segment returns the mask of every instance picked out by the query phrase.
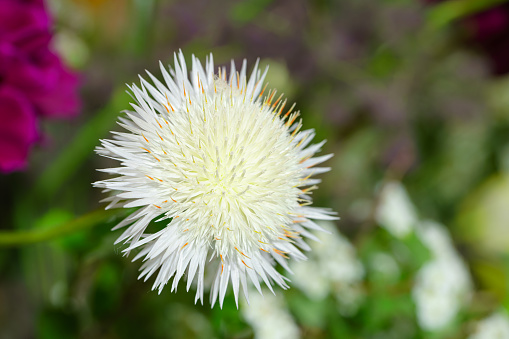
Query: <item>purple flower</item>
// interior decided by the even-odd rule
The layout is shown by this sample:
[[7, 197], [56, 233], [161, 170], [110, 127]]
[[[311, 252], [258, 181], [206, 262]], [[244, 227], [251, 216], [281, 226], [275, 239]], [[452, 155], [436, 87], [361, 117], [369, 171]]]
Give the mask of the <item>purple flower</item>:
[[[458, 22], [461, 26], [467, 30], [467, 42], [472, 45], [478, 48], [487, 58], [494, 74], [504, 74], [509, 73], [509, 4], [503, 3], [491, 7], [482, 11], [472, 14]], [[446, 1], [448, 0], [425, 0], [423, 1], [432, 4]]]
[[0, 171], [5, 173], [21, 169], [26, 166], [26, 160], [32, 144], [36, 142], [38, 138], [37, 123], [32, 105], [23, 93], [16, 89], [6, 86], [0, 86], [0, 100], [1, 104], [0, 113], [0, 121], [3, 121], [0, 125]]
[[61, 118], [72, 117], [79, 113], [81, 104], [77, 91], [78, 80], [77, 76], [65, 67], [58, 56], [51, 50], [49, 44], [52, 37], [51, 30], [51, 21], [42, 0], [0, 0], [0, 103], [0, 118], [2, 122], [0, 126], [0, 171], [5, 173], [22, 169], [26, 164], [27, 157], [32, 146], [38, 139], [37, 121], [41, 118]]
[[492, 69], [495, 74], [505, 74], [509, 72], [509, 4], [502, 4], [476, 14], [466, 19], [465, 24], [470, 31], [472, 38], [476, 44], [489, 58]]

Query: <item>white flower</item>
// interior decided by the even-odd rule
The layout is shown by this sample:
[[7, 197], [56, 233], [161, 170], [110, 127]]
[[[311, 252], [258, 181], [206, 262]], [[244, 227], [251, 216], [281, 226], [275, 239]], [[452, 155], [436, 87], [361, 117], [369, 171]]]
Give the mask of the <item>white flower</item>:
[[364, 267], [356, 255], [355, 247], [344, 237], [338, 232], [335, 225], [331, 222], [319, 222], [318, 224], [331, 234], [320, 233], [317, 238], [317, 241], [310, 244], [312, 251], [309, 261], [294, 262], [291, 267], [295, 274], [295, 285], [305, 293], [310, 299], [321, 300], [331, 293], [335, 296], [339, 304], [340, 311], [346, 315], [354, 313], [359, 305], [362, 295], [360, 284], [364, 276]]
[[[301, 237], [310, 235], [306, 229], [322, 229], [310, 219], [336, 219], [329, 210], [308, 206], [312, 200], [308, 193], [321, 181], [310, 176], [330, 170], [314, 166], [329, 159], [332, 155], [313, 157], [321, 148], [325, 141], [309, 146], [315, 134], [313, 130], [300, 131], [303, 122], [296, 119], [300, 114], [274, 91], [264, 92], [263, 82], [266, 72], [260, 73], [256, 64], [250, 78], [246, 74], [246, 60], [238, 73], [233, 62], [228, 76], [225, 68], [220, 68], [215, 75], [212, 54], [203, 67], [198, 58], [192, 57], [192, 67], [189, 75], [182, 51], [175, 58], [175, 68], [169, 72], [161, 65], [164, 83], [148, 73], [154, 85], [141, 78], [141, 89], [133, 84], [130, 88], [135, 103], [119, 123], [128, 132], [114, 132], [114, 140], [103, 140], [96, 153], [120, 161], [120, 167], [102, 170], [118, 177], [97, 182], [95, 186], [114, 192], [109, 207], [141, 207], [114, 228], [128, 227], [117, 241], [130, 245], [123, 251], [127, 254], [134, 249], [140, 250], [133, 260], [144, 258], [140, 276], [146, 280], [157, 272], [153, 288], [160, 291], [173, 278], [171, 290], [176, 290], [179, 281], [186, 273], [188, 290], [195, 278], [197, 283], [196, 300], [203, 300], [203, 284], [206, 266], [214, 265], [215, 269], [211, 293], [212, 306], [218, 298], [221, 306], [230, 280], [237, 303], [240, 284], [247, 298], [248, 280], [260, 291], [260, 279], [272, 290], [273, 283], [287, 289], [286, 278], [274, 268], [276, 261], [288, 270], [286, 258], [306, 259], [299, 249], [309, 249]], [[166, 221], [162, 229], [154, 233], [146, 233], [147, 225], [154, 219]], [[206, 264], [211, 259], [215, 264]]]
[[331, 288], [329, 278], [323, 275], [321, 268], [314, 259], [309, 259], [309, 260], [297, 262], [291, 265], [291, 268], [294, 273], [294, 284], [311, 299], [316, 300], [321, 300], [328, 296]]
[[288, 311], [282, 297], [266, 293], [263, 295], [255, 294], [252, 296], [250, 304], [241, 304], [241, 310], [245, 320], [252, 326], [256, 339], [295, 339], [300, 337], [299, 329], [294, 320]]
[[409, 198], [405, 189], [401, 183], [392, 181], [382, 185], [380, 196], [380, 201], [375, 216], [378, 223], [393, 235], [399, 238], [403, 238], [412, 232], [414, 226], [417, 221], [417, 214], [413, 205]]
[[428, 263], [419, 271], [412, 293], [416, 305], [418, 322], [422, 329], [433, 331], [441, 329], [451, 322], [464, 304], [468, 297], [469, 287], [465, 283], [465, 277], [466, 271], [463, 263], [452, 259], [453, 258], [435, 260]]
[[416, 306], [419, 325], [426, 330], [432, 331], [441, 329], [451, 322], [461, 308], [469, 299], [472, 287], [471, 279], [467, 268], [455, 250], [447, 230], [440, 224], [426, 220], [418, 225], [418, 234], [425, 245], [430, 249], [433, 259], [422, 267], [418, 272], [412, 293]]
[[417, 234], [424, 245], [426, 245], [434, 258], [454, 257], [459, 259], [456, 250], [453, 245], [453, 242], [451, 238], [447, 229], [442, 225], [436, 222], [429, 220], [418, 222], [417, 227]]
[[479, 322], [476, 327], [476, 331], [470, 336], [469, 335], [469, 339], [509, 339], [509, 318], [505, 312], [501, 311], [493, 314]]

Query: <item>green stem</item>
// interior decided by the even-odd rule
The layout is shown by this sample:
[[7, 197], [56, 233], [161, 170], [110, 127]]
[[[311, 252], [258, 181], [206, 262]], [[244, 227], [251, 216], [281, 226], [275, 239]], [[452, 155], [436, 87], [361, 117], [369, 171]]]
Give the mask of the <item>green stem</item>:
[[[117, 89], [114, 93], [108, 105], [100, 111], [96, 112], [92, 118], [81, 128], [73, 139], [65, 149], [61, 152], [57, 158], [50, 162], [50, 164], [43, 172], [37, 180], [32, 191], [28, 196], [32, 198], [32, 203], [37, 203], [37, 201], [51, 199], [55, 194], [76, 172], [82, 165], [94, 152], [94, 147], [99, 144], [99, 137], [107, 135], [108, 131], [115, 126], [115, 122], [119, 113], [125, 105], [129, 101], [129, 97], [123, 89]], [[23, 195], [23, 199], [27, 198]]]
[[66, 235], [92, 227], [113, 217], [120, 217], [125, 215], [128, 210], [118, 210], [120, 209], [104, 210], [101, 209], [90, 212], [73, 220], [66, 222], [54, 227], [46, 229], [35, 229], [27, 231], [0, 231], [0, 247], [20, 246], [30, 244], [53, 240]]

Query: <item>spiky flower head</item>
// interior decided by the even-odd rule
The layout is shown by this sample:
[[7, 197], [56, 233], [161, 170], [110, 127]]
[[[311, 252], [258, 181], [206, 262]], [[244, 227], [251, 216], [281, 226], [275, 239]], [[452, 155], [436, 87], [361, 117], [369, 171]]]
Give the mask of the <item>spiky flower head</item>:
[[[263, 82], [268, 69], [261, 73], [257, 62], [249, 78], [245, 59], [239, 72], [232, 61], [229, 74], [223, 66], [215, 75], [212, 55], [205, 61], [205, 67], [193, 56], [189, 75], [184, 57], [181, 52], [175, 55], [174, 68], [168, 71], [161, 65], [164, 83], [149, 73], [153, 85], [141, 78], [141, 86], [129, 86], [136, 104], [130, 104], [135, 111], [126, 111], [119, 123], [128, 132], [114, 132], [113, 140], [103, 140], [96, 153], [120, 161], [120, 167], [102, 170], [118, 177], [97, 182], [95, 186], [114, 192], [107, 200], [111, 202], [108, 207], [140, 208], [113, 229], [128, 227], [117, 241], [127, 243], [126, 254], [135, 249], [140, 250], [133, 260], [143, 258], [140, 277], [148, 278], [157, 274], [152, 288], [160, 291], [173, 278], [172, 291], [176, 289], [181, 278], [187, 273], [187, 290], [196, 279], [196, 299], [203, 301], [204, 277], [210, 274], [212, 279], [211, 296], [212, 307], [218, 298], [221, 306], [230, 280], [237, 303], [240, 284], [247, 299], [248, 280], [261, 292], [260, 280], [272, 290], [272, 283], [287, 289], [286, 278], [275, 269], [276, 261], [289, 271], [287, 259], [306, 259], [299, 249], [309, 250], [302, 237], [314, 238], [308, 229], [321, 229], [311, 219], [335, 219], [332, 212], [325, 209], [310, 207], [311, 199], [309, 193], [319, 181], [310, 176], [330, 170], [314, 166], [328, 159], [333, 155], [313, 157], [325, 142], [309, 145], [315, 134], [313, 130], [301, 131], [302, 124], [296, 112], [274, 91], [264, 91]], [[154, 220], [165, 224], [162, 229], [154, 233], [146, 233], [147, 225]]]

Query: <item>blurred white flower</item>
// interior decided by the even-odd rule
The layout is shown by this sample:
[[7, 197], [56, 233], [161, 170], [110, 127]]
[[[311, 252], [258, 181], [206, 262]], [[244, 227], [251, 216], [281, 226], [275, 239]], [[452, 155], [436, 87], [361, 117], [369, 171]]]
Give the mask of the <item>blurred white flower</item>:
[[249, 304], [246, 302], [241, 303], [241, 311], [247, 323], [249, 323], [254, 330], [255, 338], [260, 339], [295, 339], [300, 337], [299, 329], [297, 325], [288, 310], [281, 295], [274, 295], [265, 290], [264, 296], [253, 292]]
[[431, 331], [441, 329], [452, 321], [468, 297], [469, 287], [466, 277], [466, 270], [462, 263], [450, 258], [445, 258], [431, 261], [424, 266], [419, 272], [416, 278], [416, 282], [412, 293], [417, 309], [417, 318], [420, 325], [423, 329]]
[[[173, 279], [170, 290], [176, 290], [180, 279], [186, 275], [188, 289], [196, 278], [197, 284], [196, 300], [203, 298], [205, 267], [214, 266], [214, 280], [210, 294], [212, 306], [218, 299], [221, 308], [230, 279], [236, 302], [242, 286], [246, 298], [249, 281], [260, 291], [260, 280], [272, 290], [272, 283], [288, 289], [285, 277], [274, 268], [276, 262], [288, 269], [287, 259], [306, 259], [300, 249], [309, 249], [303, 238], [311, 236], [307, 229], [321, 230], [311, 219], [334, 220], [334, 213], [325, 209], [313, 207], [310, 193], [320, 181], [311, 177], [316, 174], [327, 172], [329, 168], [315, 166], [329, 159], [332, 155], [314, 157], [326, 141], [309, 145], [315, 134], [313, 130], [300, 131], [302, 122], [285, 99], [274, 90], [264, 94], [263, 82], [266, 74], [259, 71], [257, 63], [249, 77], [245, 59], [239, 72], [232, 61], [228, 76], [225, 66], [215, 75], [212, 54], [203, 65], [193, 55], [189, 74], [184, 56], [181, 52], [175, 55], [174, 68], [169, 70], [161, 65], [163, 83], [149, 73], [153, 85], [141, 78], [141, 88], [132, 84], [133, 111], [126, 111], [119, 123], [128, 132], [115, 132], [112, 140], [102, 140], [97, 153], [120, 162], [119, 167], [103, 169], [116, 177], [98, 182], [94, 185], [115, 193], [105, 200], [112, 202], [108, 207], [141, 207], [114, 228], [127, 228], [117, 241], [128, 245], [124, 253], [140, 250], [133, 260], [143, 259], [140, 278], [156, 277], [152, 288], [160, 291]], [[146, 233], [148, 224], [155, 219], [166, 222], [158, 232]]]
[[303, 291], [310, 299], [317, 300], [323, 300], [330, 292], [330, 288], [331, 288], [329, 279], [322, 272], [322, 268], [317, 264], [316, 260], [309, 259], [306, 261], [302, 261], [291, 264], [291, 268], [294, 273], [294, 285]]
[[422, 329], [431, 331], [438, 330], [449, 324], [456, 316], [461, 307], [469, 300], [472, 288], [472, 283], [468, 270], [463, 261], [455, 250], [451, 239], [445, 227], [435, 222], [425, 221], [418, 224], [418, 234], [425, 245], [429, 248], [432, 255], [432, 260], [424, 265], [418, 272], [412, 294], [415, 302], [418, 322]]
[[411, 233], [417, 221], [417, 215], [414, 207], [404, 187], [400, 182], [392, 181], [384, 184], [381, 189], [379, 202], [375, 214], [375, 218], [378, 224], [385, 228], [389, 232], [396, 237], [402, 238]]
[[338, 302], [340, 311], [346, 315], [354, 313], [356, 311], [363, 296], [362, 290], [360, 285], [364, 276], [364, 267], [356, 255], [356, 250], [348, 240], [338, 232], [334, 223], [325, 221], [317, 222], [324, 229], [331, 233], [330, 234], [320, 233], [317, 237], [317, 241], [310, 244], [312, 251], [307, 261], [292, 262], [291, 267], [295, 274], [294, 284], [306, 294], [310, 299], [321, 300], [331, 293], [334, 295]]
[[475, 332], [468, 339], [509, 339], [509, 318], [505, 311], [501, 311], [495, 313], [479, 322], [476, 327]]

